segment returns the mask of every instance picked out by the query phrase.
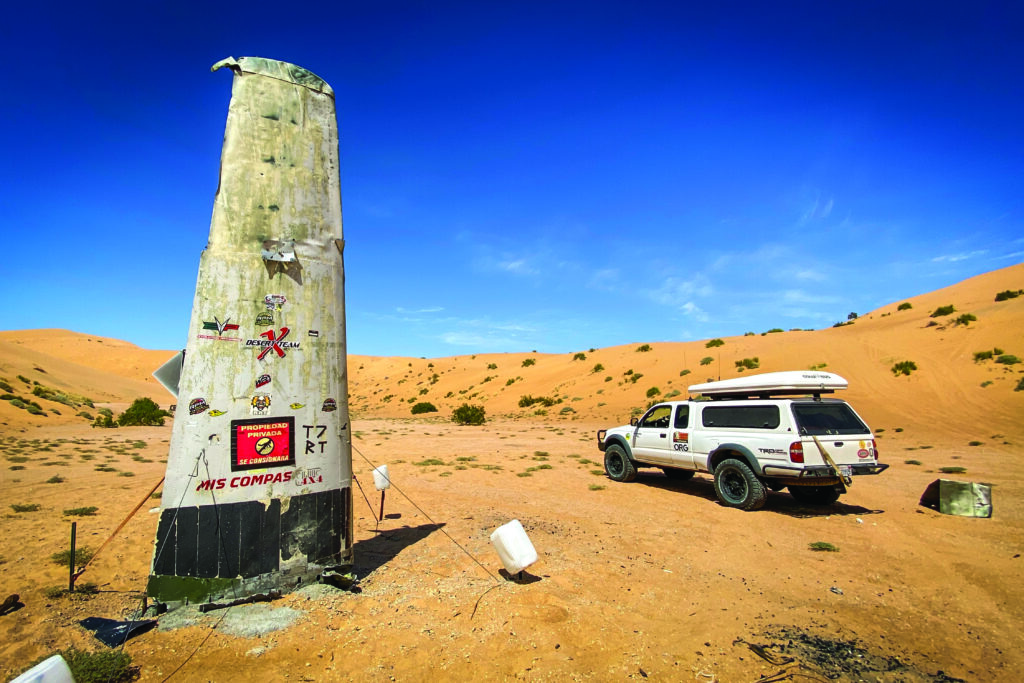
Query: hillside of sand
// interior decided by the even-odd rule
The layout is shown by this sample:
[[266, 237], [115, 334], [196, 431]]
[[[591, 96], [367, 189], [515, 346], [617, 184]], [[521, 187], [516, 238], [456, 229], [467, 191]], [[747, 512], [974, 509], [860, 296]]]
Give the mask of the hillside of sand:
[[[355, 478], [354, 549], [360, 594], [311, 585], [272, 602], [203, 613], [187, 608], [160, 617], [158, 627], [124, 644], [142, 681], [232, 681], [244, 670], [267, 680], [679, 680], [1015, 681], [1024, 665], [1018, 626], [1024, 619], [1024, 458], [1022, 367], [998, 356], [1024, 357], [1024, 296], [996, 302], [995, 293], [1024, 289], [1024, 266], [1015, 266], [862, 314], [850, 325], [816, 331], [786, 331], [685, 343], [647, 342], [563, 354], [509, 353], [434, 359], [350, 357], [350, 375]], [[0, 400], [0, 599], [17, 593], [15, 608], [0, 612], [0, 673], [10, 678], [38, 658], [66, 648], [106, 650], [80, 622], [88, 616], [119, 620], [139, 608], [148, 575], [157, 520], [146, 500], [163, 475], [171, 427], [95, 429], [66, 404], [31, 394], [40, 385], [117, 408], [140, 396], [173, 402], [148, 374], [174, 354], [59, 330], [0, 332], [0, 379], [46, 414], [40, 416]], [[719, 505], [707, 475], [680, 484], [647, 469], [631, 484], [612, 483], [603, 474], [594, 431], [626, 421], [631, 413], [696, 382], [739, 375], [736, 362], [757, 357], [760, 371], [823, 367], [850, 380], [846, 397], [876, 430], [886, 473], [858, 479], [840, 502], [821, 508], [801, 507], [786, 492], [772, 492], [763, 510], [751, 514]], [[922, 491], [938, 476], [992, 484], [992, 519], [949, 517], [917, 504]], [[540, 556], [522, 582], [505, 581], [488, 538], [493, 529], [513, 518], [521, 520]], [[78, 544], [94, 550], [115, 534], [80, 580], [94, 592], [67, 596], [68, 568], [49, 558], [67, 548], [70, 522], [78, 520]], [[447, 417], [462, 402], [485, 406], [489, 422], [481, 427], [454, 427]], [[395, 486], [383, 500], [369, 484], [373, 465], [387, 464]], [[522, 396], [550, 398], [551, 406], [519, 407]], [[429, 401], [439, 412], [413, 417], [411, 407]], [[917, 370], [897, 377], [891, 367], [912, 360]], [[812, 552], [809, 545], [824, 541], [836, 552]], [[113, 533], [140, 501], [143, 510]], [[957, 311], [933, 317], [936, 308], [949, 305]], [[977, 319], [954, 324], [966, 312]]]

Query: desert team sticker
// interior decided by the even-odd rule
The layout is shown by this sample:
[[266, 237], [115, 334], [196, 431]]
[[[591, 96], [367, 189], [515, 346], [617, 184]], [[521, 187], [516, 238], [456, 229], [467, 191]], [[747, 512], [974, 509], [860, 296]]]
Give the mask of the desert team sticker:
[[199, 414], [209, 409], [209, 406], [207, 402], [204, 398], [195, 398], [190, 401], [189, 406], [189, 414], [194, 415]]
[[258, 389], [269, 384], [271, 381], [271, 375], [267, 374], [262, 374], [256, 379], [255, 386]]
[[255, 394], [251, 399], [250, 403], [251, 409], [251, 414], [254, 416], [264, 416], [269, 415], [270, 408], [272, 400], [270, 394]]
[[322, 412], [333, 412], [337, 410], [337, 404], [334, 398], [328, 398], [323, 401], [322, 407]]
[[222, 323], [216, 316], [213, 321], [204, 321], [202, 330], [207, 333], [202, 333], [196, 336], [202, 339], [210, 339], [222, 341], [240, 341], [241, 337], [229, 336], [226, 333], [239, 331], [239, 324], [230, 323], [230, 317]]
[[247, 339], [245, 345], [262, 349], [257, 356], [257, 360], [263, 360], [272, 350], [277, 356], [282, 358], [286, 356], [286, 349], [300, 349], [300, 342], [292, 341], [285, 341], [291, 330], [287, 327], [281, 327], [279, 333], [273, 329], [265, 331], [259, 335], [264, 339]]
[[291, 465], [295, 465], [294, 444], [294, 418], [289, 416], [258, 419], [236, 420], [231, 421], [231, 471]]

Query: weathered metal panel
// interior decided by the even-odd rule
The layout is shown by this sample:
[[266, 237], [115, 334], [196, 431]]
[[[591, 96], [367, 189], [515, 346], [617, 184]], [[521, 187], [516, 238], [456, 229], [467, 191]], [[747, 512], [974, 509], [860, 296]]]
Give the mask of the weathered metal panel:
[[[170, 600], [175, 594], [203, 595], [202, 587], [160, 577], [239, 578], [230, 590], [233, 597], [268, 588], [288, 588], [332, 566], [351, 565], [351, 442], [349, 429], [338, 139], [333, 90], [317, 76], [294, 65], [258, 57], [219, 62], [234, 73], [222, 154], [220, 182], [215, 199], [208, 244], [201, 256], [168, 461], [161, 522], [179, 505], [172, 548], [160, 548], [160, 563], [154, 563], [151, 590]], [[332, 510], [332, 528], [327, 532], [318, 523], [319, 496], [336, 497], [345, 509]], [[223, 582], [211, 582], [206, 599], [223, 590]]]

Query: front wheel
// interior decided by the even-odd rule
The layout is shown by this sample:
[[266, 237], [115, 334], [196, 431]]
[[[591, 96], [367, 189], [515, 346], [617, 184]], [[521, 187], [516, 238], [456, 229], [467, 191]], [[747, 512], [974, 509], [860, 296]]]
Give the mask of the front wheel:
[[623, 449], [618, 445], [613, 444], [608, 446], [605, 452], [605, 469], [607, 474], [612, 480], [622, 482], [629, 482], [635, 480], [637, 475], [636, 468]]
[[716, 493], [719, 500], [723, 505], [749, 511], [760, 509], [765, 504], [767, 497], [767, 492], [763, 484], [745, 462], [735, 459], [727, 459], [720, 463], [714, 473], [714, 484]]
[[803, 504], [816, 505], [829, 505], [836, 502], [840, 496], [840, 492], [836, 486], [790, 486], [789, 491], [796, 501]]

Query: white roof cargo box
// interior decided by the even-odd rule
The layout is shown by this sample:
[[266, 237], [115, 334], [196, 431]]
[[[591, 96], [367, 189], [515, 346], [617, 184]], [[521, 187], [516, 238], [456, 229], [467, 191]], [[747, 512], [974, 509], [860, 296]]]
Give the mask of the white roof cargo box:
[[813, 394], [832, 393], [837, 390], [845, 390], [848, 386], [847, 380], [833, 373], [813, 371], [782, 371], [735, 378], [692, 385], [688, 387], [690, 394], [719, 398], [757, 396], [762, 397], [785, 394]]

